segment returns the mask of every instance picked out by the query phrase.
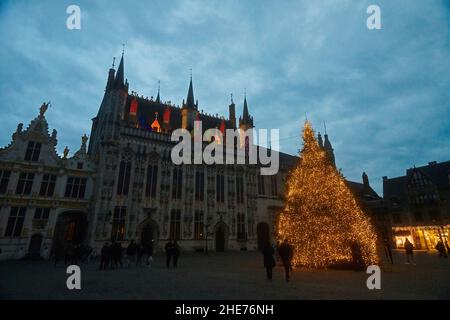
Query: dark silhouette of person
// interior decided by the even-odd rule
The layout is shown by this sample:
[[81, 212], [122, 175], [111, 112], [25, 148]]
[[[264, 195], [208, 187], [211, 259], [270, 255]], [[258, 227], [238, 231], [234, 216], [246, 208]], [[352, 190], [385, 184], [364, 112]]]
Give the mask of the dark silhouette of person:
[[117, 241], [113, 240], [110, 246], [110, 265], [111, 269], [115, 269], [117, 266], [117, 251], [116, 242]]
[[442, 240], [441, 240], [436, 244], [435, 248], [439, 253], [439, 257], [443, 257], [445, 258], [449, 257], [447, 255], [445, 246]]
[[173, 246], [173, 264], [175, 268], [176, 268], [178, 264], [178, 260], [180, 255], [180, 246], [178, 244], [177, 240], [175, 240]]
[[55, 244], [54, 255], [54, 265], [56, 266], [58, 262], [59, 261], [63, 259], [65, 253], [64, 251], [64, 247], [60, 242], [56, 242]]
[[285, 278], [287, 282], [290, 280], [290, 272], [292, 269], [293, 248], [287, 241], [288, 240], [284, 240], [280, 245], [279, 250], [279, 255], [282, 261], [285, 271]]
[[140, 243], [136, 245], [136, 256], [137, 254], [136, 262], [136, 266], [140, 266], [142, 260], [143, 252], [144, 251], [143, 247], [141, 243]]
[[67, 263], [76, 264], [74, 263], [75, 257], [75, 250], [74, 245], [70, 242], [66, 245], [65, 252], [65, 259], [64, 259], [66, 267], [69, 264]]
[[166, 265], [168, 269], [170, 267], [170, 263], [174, 252], [174, 246], [172, 242], [170, 241], [168, 241], [165, 246], [166, 261]]
[[126, 249], [126, 262], [129, 268], [131, 266], [132, 261], [134, 264], [136, 257], [137, 250], [137, 246], [134, 241], [135, 240], [131, 240], [131, 241]]
[[84, 253], [83, 251], [84, 249], [81, 244], [78, 244], [74, 246], [74, 258], [75, 264], [79, 264], [76, 262], [81, 261], [82, 263], [83, 253]]
[[117, 242], [116, 247], [116, 258], [117, 262], [121, 269], [123, 266], [122, 260], [123, 254], [123, 248], [121, 243], [119, 242]]
[[111, 256], [111, 248], [108, 242], [106, 242], [102, 248], [101, 251], [101, 255], [100, 270], [105, 270], [109, 267]]
[[151, 261], [153, 260], [153, 253], [154, 249], [153, 245], [153, 241], [150, 241], [146, 243], [144, 247], [146, 249], [144, 249], [146, 256], [146, 265], [149, 266], [151, 265]]
[[273, 247], [270, 243], [268, 243], [263, 247], [262, 252], [264, 260], [264, 266], [266, 270], [267, 281], [268, 280], [272, 280], [273, 272], [273, 268], [274, 268], [276, 264], [274, 256], [275, 251]]
[[364, 262], [362, 257], [361, 248], [358, 242], [356, 241], [352, 241], [350, 245], [351, 249], [352, 259], [353, 267], [355, 271], [360, 271], [364, 269]]
[[411, 262], [415, 263], [414, 258], [414, 252], [413, 254], [414, 247], [412, 243], [410, 242], [408, 238], [406, 238], [404, 246], [406, 254], [406, 260], [407, 258], [406, 264], [408, 264], [410, 263], [410, 259], [411, 257]]
[[393, 259], [392, 249], [391, 244], [388, 238], [384, 238], [383, 243], [384, 241], [384, 244], [385, 254], [391, 264], [394, 264]]

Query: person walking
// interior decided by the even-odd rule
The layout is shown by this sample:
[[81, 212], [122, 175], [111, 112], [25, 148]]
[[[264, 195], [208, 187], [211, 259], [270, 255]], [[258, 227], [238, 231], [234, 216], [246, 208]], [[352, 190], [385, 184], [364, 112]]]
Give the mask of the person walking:
[[99, 270], [106, 270], [108, 267], [110, 263], [111, 255], [111, 248], [108, 242], [106, 242], [102, 248], [101, 251], [101, 258]]
[[287, 282], [290, 280], [290, 272], [292, 269], [292, 264], [291, 266], [293, 255], [293, 247], [287, 242], [286, 238], [281, 244], [279, 248], [279, 254], [283, 264], [285, 272], [285, 278]]
[[131, 240], [131, 241], [126, 249], [126, 261], [128, 268], [130, 268], [132, 262], [135, 263], [137, 248], [136, 244], [135, 244], [134, 240]]
[[154, 252], [153, 244], [153, 240], [152, 240], [146, 244], [146, 251], [145, 249], [147, 256], [146, 263], [147, 267], [150, 267], [153, 260], [153, 250]]
[[121, 243], [119, 242], [117, 242], [116, 245], [116, 258], [117, 266], [120, 266], [120, 268], [123, 268], [122, 260], [123, 254], [123, 248]]
[[392, 248], [390, 242], [388, 238], [384, 238], [383, 242], [384, 244], [385, 254], [391, 264], [394, 264], [393, 259]]
[[435, 248], [439, 253], [439, 257], [447, 258], [448, 257], [447, 255], [445, 246], [442, 240], [441, 240], [436, 244]]
[[64, 253], [64, 247], [60, 242], [56, 242], [54, 248], [54, 265], [56, 266], [58, 262], [59, 261], [63, 259]]
[[178, 260], [178, 259], [180, 255], [180, 246], [178, 244], [177, 240], [175, 240], [173, 246], [173, 264], [175, 268], [177, 268]]
[[406, 238], [404, 246], [406, 254], [406, 260], [407, 258], [406, 264], [409, 264], [410, 262], [414, 262], [412, 263], [415, 264], [414, 257], [414, 252], [413, 254], [414, 247], [412, 243], [410, 242], [408, 238]]
[[350, 245], [351, 249], [353, 266], [354, 270], [355, 271], [359, 271], [364, 270], [365, 266], [362, 255], [361, 250], [360, 244], [356, 241], [352, 241]]
[[268, 243], [263, 247], [262, 252], [264, 260], [264, 266], [266, 270], [267, 281], [268, 280], [272, 280], [273, 272], [273, 268], [274, 268], [276, 264], [274, 256], [275, 251], [273, 247], [270, 243]]
[[64, 260], [65, 264], [66, 267], [69, 263], [71, 264], [77, 264], [75, 263], [74, 263], [75, 257], [75, 249], [74, 245], [70, 242], [68, 242], [66, 247], [65, 250], [65, 256]]
[[136, 246], [136, 266], [140, 266], [142, 261], [143, 251], [144, 251], [143, 247], [141, 243], [138, 243]]
[[166, 261], [166, 265], [168, 269], [170, 267], [170, 263], [174, 252], [174, 247], [173, 243], [169, 240], [165, 246]]

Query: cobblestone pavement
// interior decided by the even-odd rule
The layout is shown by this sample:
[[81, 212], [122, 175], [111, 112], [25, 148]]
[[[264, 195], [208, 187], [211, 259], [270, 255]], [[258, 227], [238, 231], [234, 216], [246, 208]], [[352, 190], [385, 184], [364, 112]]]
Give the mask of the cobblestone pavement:
[[450, 259], [440, 259], [437, 255], [423, 252], [416, 254], [417, 265], [405, 265], [403, 252], [395, 252], [396, 265], [382, 267], [381, 290], [368, 290], [366, 286], [367, 273], [363, 272], [336, 270], [295, 270], [289, 283], [284, 282], [282, 267], [277, 266], [274, 272], [274, 279], [271, 283], [265, 279], [265, 271], [262, 265], [262, 255], [257, 252], [228, 252], [205, 255], [201, 253], [185, 253], [181, 255], [178, 268], [167, 269], [164, 264], [164, 256], [160, 255], [155, 256], [154, 264], [149, 268], [145, 266], [103, 271], [98, 270], [98, 260], [87, 264], [81, 264], [81, 290], [67, 290], [66, 285], [67, 274], [64, 266], [55, 266], [50, 261], [0, 261], [0, 298], [5, 299], [450, 299]]

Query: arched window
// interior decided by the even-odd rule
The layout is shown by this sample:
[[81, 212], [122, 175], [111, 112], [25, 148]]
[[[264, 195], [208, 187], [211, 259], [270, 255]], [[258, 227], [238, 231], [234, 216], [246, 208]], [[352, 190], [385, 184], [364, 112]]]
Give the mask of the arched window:
[[128, 195], [130, 181], [131, 169], [131, 156], [130, 154], [126, 154], [120, 163], [119, 168], [119, 172], [117, 190], [117, 194], [120, 195]]

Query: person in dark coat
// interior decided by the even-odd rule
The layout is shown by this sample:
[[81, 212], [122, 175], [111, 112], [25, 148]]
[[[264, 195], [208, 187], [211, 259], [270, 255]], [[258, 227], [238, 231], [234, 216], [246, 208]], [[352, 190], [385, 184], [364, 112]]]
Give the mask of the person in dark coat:
[[56, 242], [55, 244], [54, 255], [54, 263], [55, 267], [57, 265], [58, 261], [62, 260], [64, 256], [64, 247], [60, 242]]
[[70, 243], [67, 243], [65, 250], [65, 265], [67, 266], [69, 263], [74, 264], [75, 256], [75, 248], [73, 244], [69, 242]]
[[360, 271], [364, 269], [365, 265], [362, 257], [361, 248], [358, 242], [356, 241], [352, 241], [350, 245], [351, 249], [352, 257], [353, 267], [355, 271]]
[[123, 252], [123, 248], [121, 243], [119, 242], [117, 242], [116, 247], [116, 258], [117, 264], [121, 269], [123, 266], [122, 262]]
[[174, 252], [174, 246], [172, 242], [170, 241], [165, 245], [166, 261], [166, 265], [168, 269], [170, 267], [170, 263]]
[[273, 270], [276, 264], [275, 261], [274, 255], [275, 251], [273, 247], [269, 242], [268, 244], [266, 244], [262, 250], [262, 252], [264, 259], [264, 266], [266, 269], [267, 280], [272, 280]]
[[153, 262], [153, 250], [154, 252], [153, 244], [153, 240], [149, 242], [145, 245], [146, 260], [146, 264], [149, 268], [151, 265], [152, 260]]
[[445, 246], [442, 240], [441, 240], [436, 244], [435, 248], [439, 253], [439, 257], [442, 257], [447, 258], [447, 255]]
[[102, 248], [101, 251], [101, 255], [100, 270], [106, 270], [108, 267], [110, 263], [111, 255], [111, 248], [108, 242], [106, 242]]
[[144, 251], [143, 247], [141, 243], [138, 243], [136, 246], [136, 266], [140, 266], [142, 260], [143, 252]]
[[409, 264], [410, 262], [410, 257], [412, 262], [415, 264], [413, 252], [414, 248], [413, 244], [406, 238], [404, 246], [406, 254], [406, 258], [407, 258], [406, 264]]
[[290, 280], [290, 272], [292, 269], [293, 249], [292, 245], [291, 245], [286, 241], [288, 240], [284, 240], [280, 245], [279, 250], [279, 255], [283, 263], [283, 264], [285, 271], [285, 278], [287, 282]]
[[180, 255], [180, 248], [178, 244], [177, 240], [175, 240], [173, 246], [173, 264], [175, 268], [177, 267], [178, 259]]
[[393, 259], [392, 248], [390, 242], [388, 238], [384, 238], [383, 243], [384, 241], [384, 244], [385, 254], [391, 264], [393, 264]]
[[126, 250], [126, 262], [128, 267], [130, 268], [132, 262], [135, 263], [136, 255], [137, 251], [137, 247], [134, 241], [135, 240], [131, 240]]

